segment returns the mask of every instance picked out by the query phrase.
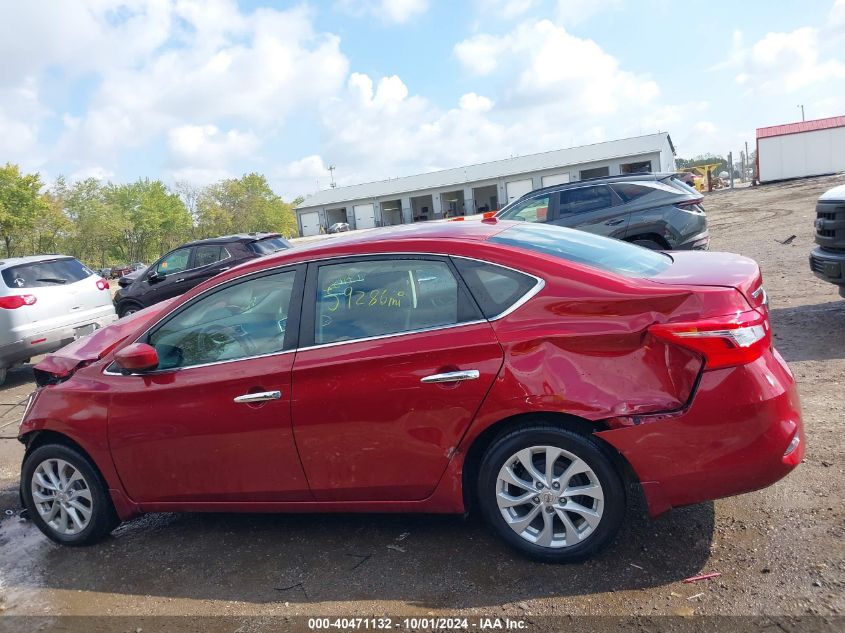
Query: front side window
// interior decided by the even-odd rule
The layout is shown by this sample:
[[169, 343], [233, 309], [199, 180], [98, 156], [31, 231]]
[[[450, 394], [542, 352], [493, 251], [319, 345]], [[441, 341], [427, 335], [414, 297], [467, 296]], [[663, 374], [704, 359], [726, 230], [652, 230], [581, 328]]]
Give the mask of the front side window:
[[519, 220], [531, 222], [546, 222], [548, 218], [549, 196], [543, 196], [526, 200], [515, 204], [504, 212], [501, 217], [502, 219], [515, 220]]
[[180, 249], [169, 254], [159, 262], [154, 271], [161, 277], [185, 271], [188, 267], [190, 256], [190, 249]]
[[315, 317], [315, 344], [324, 344], [456, 324], [470, 319], [457, 282], [449, 266], [443, 261], [411, 260], [379, 260], [325, 265], [319, 267]]
[[295, 271], [286, 271], [246, 280], [206, 295], [155, 329], [147, 338], [147, 342], [156, 348], [159, 358], [159, 369], [172, 369], [276, 353], [283, 350], [287, 319], [295, 277]]
[[607, 208], [613, 205], [613, 199], [610, 189], [604, 185], [583, 187], [562, 191], [560, 195], [559, 210], [560, 215], [584, 213]]

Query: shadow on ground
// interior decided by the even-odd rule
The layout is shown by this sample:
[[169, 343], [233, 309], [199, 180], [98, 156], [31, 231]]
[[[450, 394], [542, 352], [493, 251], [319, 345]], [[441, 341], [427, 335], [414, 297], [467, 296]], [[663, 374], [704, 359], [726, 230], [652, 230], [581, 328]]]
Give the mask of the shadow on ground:
[[79, 600], [93, 601], [97, 592], [211, 600], [233, 600], [260, 604], [396, 600], [426, 608], [483, 607], [532, 598], [583, 595], [656, 586], [674, 582], [699, 572], [708, 559], [715, 521], [713, 503], [675, 510], [653, 522], [647, 517], [641, 500], [634, 500], [615, 543], [594, 559], [575, 565], [546, 565], [524, 560], [494, 538], [478, 520], [446, 516], [418, 515], [277, 515], [193, 514], [150, 515], [121, 526], [107, 542], [87, 548], [64, 548], [48, 542], [32, 523], [8, 518], [0, 528], [0, 560], [7, 584], [21, 589], [44, 587], [82, 592]]
[[845, 358], [845, 300], [835, 300], [827, 303], [778, 308], [773, 308], [770, 313], [773, 329], [775, 345], [787, 361], [792, 362], [811, 360], [824, 360]]

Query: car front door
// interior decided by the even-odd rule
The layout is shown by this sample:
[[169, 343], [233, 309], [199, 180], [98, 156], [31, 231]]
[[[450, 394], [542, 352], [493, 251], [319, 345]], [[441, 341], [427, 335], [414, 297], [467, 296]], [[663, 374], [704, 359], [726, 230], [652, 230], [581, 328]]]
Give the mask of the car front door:
[[207, 291], [162, 320], [140, 339], [156, 347], [160, 367], [148, 373], [121, 375], [113, 365], [102, 377], [115, 394], [109, 408], [109, 439], [113, 460], [128, 494], [135, 502], [153, 504], [172, 502], [267, 502], [307, 500], [311, 498], [293, 439], [290, 414], [291, 376], [304, 271], [304, 267], [257, 274]]
[[310, 264], [303, 304], [301, 341], [294, 365], [292, 413], [295, 437], [311, 490], [317, 500], [420, 500], [430, 495], [503, 364], [503, 353], [489, 323], [483, 319], [448, 258], [382, 256]]
[[620, 239], [626, 234], [631, 213], [607, 185], [590, 185], [563, 190], [559, 195], [556, 214], [553, 224], [580, 229], [595, 234]]
[[174, 250], [167, 254], [154, 264], [150, 268], [144, 275], [142, 282], [145, 286], [141, 298], [144, 304], [149, 306], [159, 302], [182, 294], [193, 287], [185, 273], [191, 268], [193, 255], [191, 247]]

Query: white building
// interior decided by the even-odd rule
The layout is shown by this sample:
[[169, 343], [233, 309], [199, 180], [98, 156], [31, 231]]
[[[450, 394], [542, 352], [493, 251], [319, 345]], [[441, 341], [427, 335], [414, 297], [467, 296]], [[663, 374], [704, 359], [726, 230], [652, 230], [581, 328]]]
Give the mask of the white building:
[[641, 172], [675, 171], [675, 152], [668, 132], [643, 136], [529, 155], [388, 180], [324, 190], [306, 198], [296, 209], [300, 235], [305, 236], [320, 234], [336, 223], [348, 223], [351, 228], [368, 228], [474, 214], [497, 209], [535, 189], [582, 179]]
[[845, 171], [845, 116], [834, 117], [761, 128], [756, 129], [758, 181], [765, 182], [836, 173]]

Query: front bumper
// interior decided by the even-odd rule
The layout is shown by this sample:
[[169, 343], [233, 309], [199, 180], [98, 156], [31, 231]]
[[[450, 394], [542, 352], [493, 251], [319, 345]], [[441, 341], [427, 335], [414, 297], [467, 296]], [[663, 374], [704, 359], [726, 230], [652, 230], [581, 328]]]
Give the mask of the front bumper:
[[775, 349], [754, 362], [743, 366], [704, 372], [691, 405], [682, 412], [633, 419], [626, 426], [597, 434], [614, 447], [627, 459], [640, 481], [652, 516], [656, 516], [676, 506], [687, 505], [752, 491], [771, 485], [789, 473], [803, 459], [805, 444], [798, 395], [792, 374]]
[[810, 269], [817, 277], [829, 283], [835, 284], [840, 287], [840, 294], [845, 298], [845, 251], [835, 251], [816, 246], [811, 252], [809, 257]]
[[92, 324], [95, 330], [106, 326], [116, 321], [117, 317], [115, 313], [110, 314], [59, 328], [42, 332], [32, 332], [24, 338], [5, 345], [0, 346], [0, 367], [10, 367], [36, 356], [53, 352], [74, 341], [77, 337], [78, 329]]

